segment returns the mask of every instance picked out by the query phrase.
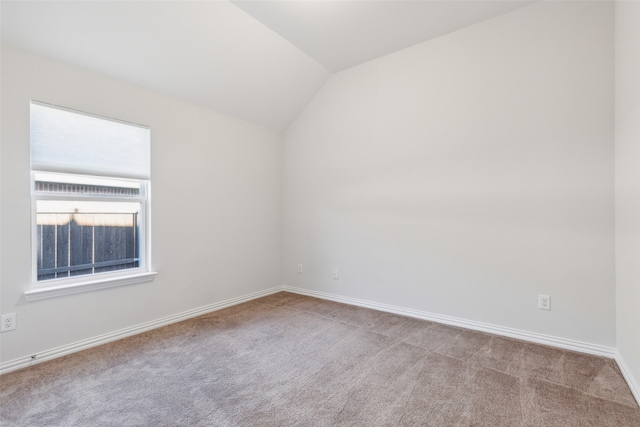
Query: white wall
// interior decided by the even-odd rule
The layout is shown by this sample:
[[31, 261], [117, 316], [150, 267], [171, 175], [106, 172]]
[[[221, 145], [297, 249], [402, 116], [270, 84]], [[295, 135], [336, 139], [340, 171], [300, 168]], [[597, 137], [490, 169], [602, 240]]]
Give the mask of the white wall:
[[[41, 58], [9, 47], [2, 47], [1, 221], [2, 239], [1, 313], [17, 312], [17, 330], [1, 334], [0, 360], [4, 362], [208, 305], [281, 285], [281, 136], [270, 130], [191, 105], [96, 74]], [[24, 300], [23, 291], [28, 289], [30, 277], [29, 104], [30, 99], [38, 100], [150, 126], [152, 138], [152, 264], [158, 274], [154, 282], [126, 286], [99, 291], [30, 302]]]
[[636, 392], [636, 397], [640, 402], [640, 24], [640, 1], [620, 1], [615, 3], [615, 45], [616, 53], [615, 96], [615, 161], [616, 173], [615, 177], [616, 215], [616, 285], [617, 307], [617, 345], [620, 357], [626, 367], [625, 371]]
[[[560, 337], [610, 347], [615, 347], [613, 137], [613, 4], [609, 2], [542, 2], [335, 74], [284, 134], [284, 279], [286, 285]], [[537, 294], [551, 294], [552, 311], [537, 310]], [[340, 280], [331, 279], [332, 268], [340, 269]], [[298, 262], [304, 265], [304, 274], [295, 273]]]

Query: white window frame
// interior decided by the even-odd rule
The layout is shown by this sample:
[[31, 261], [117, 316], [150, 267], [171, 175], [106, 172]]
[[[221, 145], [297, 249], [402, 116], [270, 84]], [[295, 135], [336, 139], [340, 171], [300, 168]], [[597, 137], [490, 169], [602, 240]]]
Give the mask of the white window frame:
[[[30, 182], [31, 188], [31, 277], [29, 290], [24, 292], [25, 298], [30, 301], [125, 285], [152, 281], [157, 272], [151, 271], [151, 222], [150, 195], [151, 184], [149, 179], [126, 178], [96, 177], [74, 173], [61, 173], [32, 170]], [[139, 266], [134, 268], [43, 280], [38, 280], [37, 265], [38, 254], [37, 227], [37, 203], [42, 200], [77, 201], [116, 202], [131, 202], [140, 203], [140, 212], [138, 218], [140, 223], [139, 234]], [[41, 175], [48, 176], [56, 176], [62, 179], [68, 177], [80, 179], [104, 179], [114, 182], [119, 181], [139, 184], [140, 192], [137, 196], [102, 195], [67, 193], [57, 193], [45, 191], [36, 191], [36, 177]]]

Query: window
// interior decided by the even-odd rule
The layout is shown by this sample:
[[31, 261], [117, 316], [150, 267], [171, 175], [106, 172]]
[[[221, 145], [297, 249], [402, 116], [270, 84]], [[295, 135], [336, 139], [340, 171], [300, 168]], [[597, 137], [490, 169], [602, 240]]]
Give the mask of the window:
[[92, 115], [34, 101], [31, 105], [32, 276], [31, 289], [24, 294], [29, 300], [142, 281], [152, 280], [154, 273], [150, 272], [149, 224], [150, 168], [149, 162], [150, 132], [147, 127]]

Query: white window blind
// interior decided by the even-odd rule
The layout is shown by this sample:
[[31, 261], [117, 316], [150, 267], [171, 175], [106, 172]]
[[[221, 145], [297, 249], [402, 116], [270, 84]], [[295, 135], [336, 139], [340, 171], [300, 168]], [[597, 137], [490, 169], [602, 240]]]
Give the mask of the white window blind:
[[31, 101], [31, 169], [39, 171], [73, 173], [80, 174], [139, 179], [150, 179], [150, 129], [144, 126], [118, 121], [43, 103]]

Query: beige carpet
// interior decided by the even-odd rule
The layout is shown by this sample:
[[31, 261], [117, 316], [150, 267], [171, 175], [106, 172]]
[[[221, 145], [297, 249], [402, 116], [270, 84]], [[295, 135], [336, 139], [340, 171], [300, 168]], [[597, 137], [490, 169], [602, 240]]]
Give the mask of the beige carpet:
[[288, 293], [281, 293], [0, 376], [0, 426], [571, 426], [640, 426], [640, 411], [613, 360], [565, 351], [462, 329]]

